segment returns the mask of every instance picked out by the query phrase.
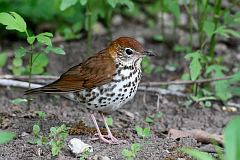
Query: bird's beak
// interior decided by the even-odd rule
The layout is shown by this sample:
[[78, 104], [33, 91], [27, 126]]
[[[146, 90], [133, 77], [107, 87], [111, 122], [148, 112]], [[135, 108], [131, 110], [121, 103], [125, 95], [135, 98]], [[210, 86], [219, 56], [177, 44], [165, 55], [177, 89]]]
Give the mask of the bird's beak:
[[146, 51], [146, 49], [143, 53], [143, 55], [148, 56], [156, 56], [156, 54], [151, 51]]

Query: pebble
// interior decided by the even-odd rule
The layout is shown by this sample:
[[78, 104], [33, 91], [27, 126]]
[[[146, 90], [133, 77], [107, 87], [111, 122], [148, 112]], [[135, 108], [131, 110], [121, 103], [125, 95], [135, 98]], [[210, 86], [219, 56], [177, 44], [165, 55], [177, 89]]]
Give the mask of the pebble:
[[97, 22], [97, 23], [94, 24], [93, 29], [94, 34], [99, 35], [103, 35], [107, 33], [107, 31], [105, 27], [104, 27], [102, 23]]
[[82, 153], [86, 151], [86, 149], [89, 149], [90, 152], [93, 152], [93, 147], [90, 145], [85, 143], [81, 140], [77, 138], [73, 138], [69, 141], [69, 145], [68, 145], [72, 152], [72, 153], [77, 154], [78, 154]]
[[120, 26], [122, 24], [123, 20], [122, 16], [120, 15], [117, 15], [113, 16], [112, 20], [112, 24], [115, 26]]

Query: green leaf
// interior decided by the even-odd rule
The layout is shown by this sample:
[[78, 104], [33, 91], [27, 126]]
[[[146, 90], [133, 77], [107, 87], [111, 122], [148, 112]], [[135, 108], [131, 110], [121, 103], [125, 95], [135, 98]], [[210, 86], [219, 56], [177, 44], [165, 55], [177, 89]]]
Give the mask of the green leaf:
[[[215, 93], [217, 97], [221, 99], [223, 101], [229, 100], [228, 99], [232, 96], [229, 89], [230, 85], [229, 81], [227, 80], [220, 80], [222, 81], [218, 81], [214, 82], [215, 89]], [[213, 75], [213, 77], [217, 78], [221, 78], [225, 77], [224, 71], [228, 71], [229, 70], [225, 67], [220, 65], [212, 65], [208, 67], [206, 71], [206, 74], [212, 73]]]
[[152, 134], [151, 133], [150, 127], [146, 127], [145, 129], [144, 127], [143, 134], [143, 138], [148, 137]]
[[38, 111], [37, 113], [39, 117], [39, 118], [43, 119], [46, 118], [46, 113], [43, 111]]
[[215, 26], [213, 22], [209, 21], [205, 21], [203, 27], [203, 31], [206, 33], [209, 38], [214, 34], [215, 30]]
[[140, 149], [140, 147], [141, 147], [139, 143], [135, 143], [131, 145], [131, 148], [132, 152], [136, 154]]
[[44, 67], [40, 66], [33, 66], [32, 69], [32, 74], [35, 74], [36, 75], [44, 73]]
[[17, 49], [15, 53], [15, 57], [17, 58], [21, 58], [25, 56], [27, 51], [26, 50], [25, 48], [21, 47]]
[[109, 126], [113, 126], [113, 119], [110, 115], [110, 117], [107, 117], [106, 122]]
[[6, 25], [6, 29], [9, 30], [16, 30], [20, 32], [26, 32], [27, 34], [26, 25], [26, 24], [24, 20], [21, 16], [14, 12], [10, 12], [10, 14], [5, 12], [1, 12], [3, 13], [0, 13], [0, 23], [4, 25]]
[[123, 5], [124, 4], [128, 7], [130, 12], [134, 10], [134, 3], [132, 1], [128, 0], [120, 0], [119, 3]]
[[179, 6], [181, 5], [178, 4], [178, 0], [167, 0], [169, 1], [165, 1], [167, 7], [170, 11], [176, 18], [178, 21], [180, 14], [180, 10]]
[[238, 160], [240, 156], [240, 122], [240, 117], [238, 116], [234, 118], [227, 124], [227, 126], [224, 130], [224, 137], [225, 155], [225, 159], [228, 160]]
[[202, 61], [203, 57], [201, 53], [199, 52], [201, 51], [195, 51], [197, 52], [190, 53], [185, 56], [185, 59], [190, 60], [191, 58], [190, 67], [189, 65], [190, 71], [191, 80], [195, 80], [200, 76], [202, 68], [200, 61], [201, 59]]
[[153, 36], [153, 40], [159, 42], [163, 42], [164, 41], [164, 37], [160, 34], [155, 35]]
[[118, 2], [119, 4], [119, 0], [107, 0], [108, 4], [113, 8], [115, 8], [117, 4]]
[[7, 57], [8, 58], [6, 53], [0, 53], [0, 68], [4, 67], [7, 61]]
[[39, 134], [40, 132], [40, 126], [38, 124], [34, 124], [33, 127], [33, 133], [36, 138]]
[[189, 155], [198, 160], [215, 160], [215, 158], [214, 158], [209, 154], [205, 152], [200, 151], [195, 149], [187, 148], [182, 148], [181, 151]]
[[128, 0], [107, 0], [108, 4], [113, 8], [115, 8], [118, 4], [122, 5], [126, 5], [129, 9], [131, 11], [133, 11], [134, 7], [134, 3], [132, 1]]
[[22, 66], [23, 62], [21, 58], [14, 58], [13, 61], [13, 65], [17, 67], [18, 67]]
[[0, 145], [3, 144], [7, 143], [13, 140], [16, 136], [17, 135], [13, 132], [8, 131], [4, 131], [0, 130]]
[[152, 118], [148, 117], [146, 117], [145, 122], [149, 123], [153, 123], [154, 121]]
[[30, 36], [32, 37], [27, 37], [27, 41], [31, 46], [33, 44], [36, 38], [36, 36]]
[[143, 136], [143, 129], [141, 127], [137, 126], [136, 125], [135, 129], [137, 133], [138, 136], [141, 137]]
[[16, 98], [16, 99], [10, 101], [10, 103], [14, 105], [18, 105], [23, 104], [28, 102], [27, 99], [20, 98]]
[[47, 54], [48, 52], [52, 52], [59, 55], [65, 55], [66, 54], [64, 50], [60, 47], [56, 47], [48, 46], [46, 49]]
[[34, 54], [33, 56], [33, 60], [36, 60], [34, 61], [33, 62], [33, 67], [37, 66], [46, 67], [48, 65], [49, 61], [49, 60], [46, 54], [42, 53], [38, 53], [40, 54]]
[[75, 5], [77, 2], [77, 0], [63, 0], [61, 1], [60, 10], [63, 11], [65, 10], [71, 6]]
[[62, 142], [56, 141], [52, 141], [51, 146], [51, 152], [53, 156], [55, 156], [59, 155], [60, 152], [62, 148], [61, 149], [60, 143]]
[[48, 32], [44, 32], [46, 33], [41, 33], [36, 36], [38, 42], [42, 44], [44, 44], [48, 46], [52, 46], [51, 38], [49, 38], [54, 36], [50, 33]]
[[85, 6], [87, 4], [88, 0], [80, 0], [80, 4], [83, 6]]
[[13, 66], [12, 69], [13, 74], [16, 75], [21, 75], [25, 70], [25, 68], [21, 66], [22, 67], [19, 67]]
[[127, 149], [123, 149], [122, 151], [122, 155], [126, 157], [132, 157], [133, 153]]

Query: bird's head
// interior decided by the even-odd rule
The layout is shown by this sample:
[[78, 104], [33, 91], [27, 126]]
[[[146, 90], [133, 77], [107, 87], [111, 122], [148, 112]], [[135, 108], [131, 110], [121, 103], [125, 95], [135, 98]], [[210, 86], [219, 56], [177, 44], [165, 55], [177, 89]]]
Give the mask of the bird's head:
[[120, 37], [112, 42], [108, 48], [110, 53], [112, 57], [116, 59], [116, 61], [121, 63], [124, 65], [131, 65], [136, 64], [140, 66], [141, 61], [143, 57], [148, 56], [153, 56], [155, 55], [153, 52], [145, 50], [141, 43], [134, 39], [129, 37]]

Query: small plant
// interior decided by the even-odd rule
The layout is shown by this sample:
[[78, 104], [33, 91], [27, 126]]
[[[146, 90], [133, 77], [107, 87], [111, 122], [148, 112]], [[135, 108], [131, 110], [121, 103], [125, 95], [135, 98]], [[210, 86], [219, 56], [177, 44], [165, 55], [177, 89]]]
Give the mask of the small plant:
[[7, 143], [13, 140], [16, 136], [17, 135], [13, 132], [0, 130], [0, 145], [3, 144]]
[[137, 143], [134, 143], [132, 144], [130, 149], [123, 149], [122, 151], [122, 155], [123, 155], [125, 159], [129, 160], [133, 160], [135, 158], [141, 147], [141, 145]]
[[29, 140], [28, 142], [31, 144], [35, 144], [40, 146], [45, 145], [50, 146], [51, 150], [52, 156], [56, 156], [59, 155], [59, 154], [64, 146], [65, 146], [65, 141], [68, 136], [68, 128], [64, 124], [58, 127], [51, 127], [50, 129], [50, 133], [48, 136], [44, 136], [40, 134], [41, 130], [39, 125], [37, 124], [36, 123], [33, 127], [33, 134], [35, 138], [34, 140]]
[[145, 138], [149, 137], [151, 134], [151, 132], [150, 127], [143, 128], [138, 126], [136, 126], [135, 129], [137, 133], [138, 136], [142, 139], [141, 144], [137, 143], [135, 143], [131, 144], [131, 148], [130, 150], [125, 148], [125, 149], [122, 150], [122, 155], [123, 155], [125, 159], [129, 160], [133, 160], [136, 156], [136, 154], [140, 151], [141, 147], [145, 142]]
[[109, 126], [113, 126], [113, 118], [110, 116], [106, 118], [106, 122], [108, 125]]
[[[239, 139], [240, 131], [240, 117], [238, 116], [234, 118], [227, 124], [227, 125], [224, 131], [224, 145], [225, 147], [224, 152], [221, 151], [218, 146], [215, 146], [215, 148], [217, 152], [218, 155], [217, 155], [220, 160], [226, 159], [227, 160], [238, 160], [240, 156], [240, 137]], [[181, 151], [197, 159], [198, 160], [216, 160], [216, 158], [209, 154], [205, 152], [200, 151], [196, 149], [188, 148], [182, 148]]]
[[46, 117], [46, 113], [43, 111], [38, 111], [37, 113], [39, 118], [41, 119], [45, 119]]
[[145, 122], [150, 123], [148, 124], [153, 124], [157, 118], [158, 119], [161, 118], [162, 114], [162, 112], [159, 112], [153, 115], [151, 115], [145, 118]]
[[87, 160], [91, 152], [90, 150], [92, 150], [90, 148], [86, 148], [84, 152], [80, 154], [82, 155], [80, 156], [79, 160]]
[[[44, 68], [46, 67], [48, 63], [48, 59], [46, 55], [49, 52], [53, 52], [57, 54], [65, 54], [65, 52], [60, 48], [56, 48], [52, 47], [51, 37], [52, 38], [53, 37], [52, 33], [46, 32], [37, 34], [37, 35], [30, 34], [27, 28], [27, 24], [21, 16], [15, 12], [5, 13], [7, 12], [1, 12], [0, 15], [0, 24], [1, 24], [5, 25], [7, 30], [14, 30], [24, 34], [25, 37], [28, 44], [29, 44], [29, 48], [25, 48], [21, 47], [20, 48], [16, 50], [14, 60], [13, 58], [12, 65], [12, 70], [15, 75], [28, 74], [29, 78], [28, 80], [29, 82], [29, 90], [31, 86], [31, 80], [32, 74], [40, 74], [44, 72]], [[43, 47], [46, 46], [42, 51], [38, 52], [34, 49], [36, 49], [34, 45], [35, 41], [39, 45]], [[23, 59], [26, 55], [28, 58], [28, 64], [25, 68], [24, 66]], [[31, 97], [28, 97], [28, 102], [30, 102]]]

